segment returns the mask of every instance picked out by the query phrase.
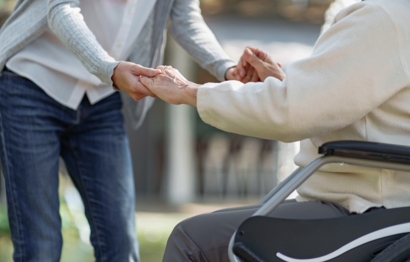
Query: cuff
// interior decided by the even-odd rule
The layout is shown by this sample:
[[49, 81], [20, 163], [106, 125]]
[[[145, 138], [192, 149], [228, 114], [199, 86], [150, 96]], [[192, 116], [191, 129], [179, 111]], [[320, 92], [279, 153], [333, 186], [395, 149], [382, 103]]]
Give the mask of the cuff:
[[[97, 75], [96, 76], [103, 82], [111, 86], [113, 86], [112, 75], [113, 77], [114, 69], [116, 68], [120, 61], [108, 61], [110, 62], [106, 62], [102, 68], [102, 72], [101, 72]], [[113, 88], [116, 89], [116, 87]]]
[[229, 68], [237, 66], [237, 63], [232, 60], [228, 60], [226, 61], [225, 61], [218, 66], [216, 70], [216, 78], [220, 81], [226, 81], [225, 76], [226, 72]]
[[209, 99], [207, 99], [208, 93], [210, 90], [218, 85], [218, 83], [207, 83], [199, 87], [197, 94], [197, 110], [200, 117], [204, 122], [208, 124], [213, 126], [214, 125], [214, 121], [211, 114], [208, 112], [207, 101], [209, 101]]

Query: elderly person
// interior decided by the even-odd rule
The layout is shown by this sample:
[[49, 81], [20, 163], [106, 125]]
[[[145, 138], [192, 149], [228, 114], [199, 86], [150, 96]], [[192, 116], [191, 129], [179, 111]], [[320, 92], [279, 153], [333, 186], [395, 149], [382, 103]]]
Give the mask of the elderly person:
[[332, 24], [335, 17], [339, 12], [341, 10], [353, 4], [360, 2], [362, 0], [335, 0], [329, 7], [326, 12], [325, 15], [325, 21], [323, 25], [322, 26], [321, 31], [322, 33], [328, 29], [331, 25]]
[[202, 66], [207, 69], [220, 80], [232, 79], [235, 63], [226, 55], [205, 23], [200, 13], [199, 0], [64, 0], [18, 0], [13, 12], [0, 31], [0, 133], [1, 165], [6, 184], [8, 210], [15, 261], [47, 262], [60, 260], [62, 246], [61, 221], [59, 214], [58, 175], [59, 156], [63, 158], [70, 176], [81, 195], [85, 206], [85, 212], [91, 228], [91, 240], [97, 261], [119, 262], [139, 260], [134, 213], [135, 198], [132, 165], [127, 137], [123, 126], [122, 103], [118, 89], [130, 96], [124, 96], [125, 108], [132, 112], [135, 126], [139, 126], [152, 103], [154, 95], [139, 82], [138, 75], [154, 76], [161, 71], [149, 68], [162, 64], [168, 21], [171, 34], [193, 57]]
[[[188, 81], [175, 70], [168, 67], [159, 67], [163, 72], [154, 78], [142, 77], [141, 82], [161, 99], [174, 104], [188, 104], [196, 107], [201, 118], [209, 124], [226, 131], [251, 136], [288, 142], [302, 140], [300, 151], [295, 158], [295, 163], [302, 167], [318, 157], [317, 150], [322, 143], [335, 140], [357, 140], [383, 142], [410, 146], [410, 15], [410, 1], [368, 0], [347, 7], [338, 13], [329, 29], [319, 38], [310, 57], [289, 65], [285, 73], [267, 54], [257, 49], [249, 48], [245, 50], [242, 59], [254, 68], [262, 82], [251, 82], [246, 84], [236, 81], [198, 85]], [[271, 213], [272, 217], [303, 219], [340, 217], [369, 212], [377, 209], [410, 206], [410, 176], [404, 172], [332, 164], [321, 169], [299, 188], [297, 201], [284, 203]], [[228, 240], [238, 226], [258, 208], [253, 206], [220, 211], [191, 218], [177, 225], [169, 238], [163, 261], [227, 261]]]

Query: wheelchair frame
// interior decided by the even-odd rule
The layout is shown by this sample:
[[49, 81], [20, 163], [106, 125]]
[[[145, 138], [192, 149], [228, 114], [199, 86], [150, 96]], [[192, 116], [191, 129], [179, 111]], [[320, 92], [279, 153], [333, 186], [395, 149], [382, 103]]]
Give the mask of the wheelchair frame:
[[[387, 144], [358, 141], [339, 141], [335, 142], [330, 142], [323, 145], [319, 148], [319, 153], [324, 155], [311, 162], [305, 167], [296, 169], [288, 178], [274, 188], [264, 197], [260, 200], [259, 204], [264, 204], [251, 216], [265, 216], [271, 212], [315, 172], [324, 165], [332, 163], [338, 163], [342, 165], [351, 165], [410, 172], [410, 147]], [[304, 262], [329, 261], [323, 257], [314, 259], [298, 259], [290, 258], [278, 252], [276, 255], [284, 261]], [[230, 262], [242, 262], [233, 252], [234, 243], [236, 231], [231, 238], [228, 249]], [[404, 232], [402, 233], [410, 233], [410, 228]]]

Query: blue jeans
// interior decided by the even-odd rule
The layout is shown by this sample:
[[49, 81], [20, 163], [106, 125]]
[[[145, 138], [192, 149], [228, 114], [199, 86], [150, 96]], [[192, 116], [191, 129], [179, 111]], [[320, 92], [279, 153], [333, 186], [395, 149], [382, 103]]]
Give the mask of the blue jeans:
[[122, 103], [118, 92], [93, 105], [85, 97], [77, 110], [70, 109], [56, 102], [32, 82], [5, 69], [0, 79], [0, 153], [2, 170], [5, 177], [9, 219], [14, 250], [14, 261], [46, 262], [59, 261], [62, 247], [61, 220], [59, 215], [58, 174], [60, 156], [64, 159], [68, 171], [84, 202], [86, 216], [91, 228], [91, 242], [94, 248], [96, 260], [111, 262], [138, 261], [138, 246], [136, 235], [134, 212], [135, 197], [132, 167], [128, 142], [123, 125], [124, 120], [121, 111]]

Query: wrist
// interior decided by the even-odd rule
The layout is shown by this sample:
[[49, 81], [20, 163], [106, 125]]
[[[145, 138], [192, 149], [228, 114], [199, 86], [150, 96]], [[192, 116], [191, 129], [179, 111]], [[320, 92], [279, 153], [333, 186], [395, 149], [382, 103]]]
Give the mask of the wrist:
[[122, 65], [121, 63], [123, 62], [120, 62], [114, 67], [113, 72], [111, 77], [112, 85], [114, 90], [120, 91], [120, 88], [118, 86], [119, 84], [118, 75], [120, 71], [120, 69], [119, 69]]
[[200, 85], [192, 82], [188, 82], [185, 89], [185, 93], [184, 98], [185, 96], [185, 101], [182, 103], [186, 104], [196, 107], [197, 105], [197, 95]]

